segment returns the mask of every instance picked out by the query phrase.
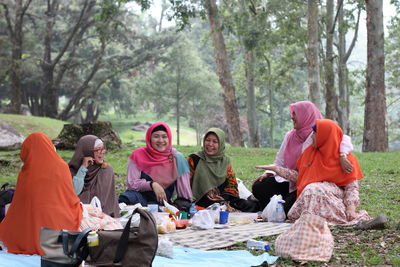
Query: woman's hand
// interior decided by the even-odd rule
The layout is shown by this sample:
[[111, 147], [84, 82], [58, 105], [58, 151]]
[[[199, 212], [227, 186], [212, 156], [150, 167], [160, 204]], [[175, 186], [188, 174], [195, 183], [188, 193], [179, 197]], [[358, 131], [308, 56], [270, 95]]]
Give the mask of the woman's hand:
[[346, 209], [346, 215], [348, 220], [350, 221], [354, 219], [355, 217], [356, 219], [356, 207], [353, 205], [349, 205], [351, 206], [347, 206]]
[[91, 157], [84, 157], [82, 163], [82, 165], [86, 168], [94, 163], [94, 159]]
[[353, 169], [353, 165], [351, 163], [347, 158], [345, 155], [341, 155], [339, 159], [340, 159], [340, 163], [342, 168], [344, 172], [349, 173], [351, 173]]
[[152, 182], [152, 188], [156, 196], [157, 200], [161, 205], [165, 199], [166, 202], [167, 201], [165, 192], [162, 186], [156, 182]]
[[[253, 182], [253, 185], [256, 182], [261, 181], [268, 177], [275, 176], [275, 174], [270, 172], [265, 172], [265, 173], [256, 178]], [[271, 171], [275, 172], [275, 165], [271, 164], [272, 165], [259, 165], [255, 166], [255, 168], [262, 169], [269, 171]]]
[[221, 201], [225, 200], [220, 196], [219, 190], [216, 188], [214, 188], [210, 190], [207, 194], [207, 198], [212, 201]]

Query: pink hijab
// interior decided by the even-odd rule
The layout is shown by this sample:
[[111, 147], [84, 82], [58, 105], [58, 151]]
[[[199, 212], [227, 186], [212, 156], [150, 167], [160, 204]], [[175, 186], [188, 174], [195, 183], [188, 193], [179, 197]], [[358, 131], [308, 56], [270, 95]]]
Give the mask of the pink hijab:
[[316, 124], [316, 119], [322, 119], [321, 113], [317, 107], [310, 101], [300, 101], [289, 105], [289, 109], [291, 116], [294, 112], [296, 114], [297, 122], [297, 126], [289, 132], [286, 145], [284, 149], [284, 163], [288, 168], [292, 169], [296, 169], [296, 163], [301, 153], [302, 147], [303, 144], [312, 131], [312, 126]]
[[[173, 154], [172, 141], [172, 136], [171, 131], [168, 125], [162, 122], [156, 122], [150, 127], [148, 129], [146, 133], [146, 147], [142, 147], [137, 149], [133, 151], [130, 157], [135, 163], [140, 170], [144, 172], [148, 175], [155, 181], [161, 185], [166, 188], [176, 180], [178, 175], [175, 159]], [[153, 129], [159, 126], [163, 126], [165, 128], [169, 141], [168, 147], [164, 152], [160, 152], [154, 149], [151, 145], [151, 136]]]

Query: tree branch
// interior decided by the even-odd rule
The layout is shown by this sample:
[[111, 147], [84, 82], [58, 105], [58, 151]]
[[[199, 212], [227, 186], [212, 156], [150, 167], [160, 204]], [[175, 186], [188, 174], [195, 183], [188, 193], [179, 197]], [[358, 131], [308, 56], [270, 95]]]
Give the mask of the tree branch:
[[356, 25], [354, 34], [351, 45], [346, 53], [344, 58], [344, 62], [348, 62], [347, 61], [351, 54], [356, 42], [358, 36], [359, 20], [360, 22], [361, 7], [359, 7], [358, 12], [357, 22]]

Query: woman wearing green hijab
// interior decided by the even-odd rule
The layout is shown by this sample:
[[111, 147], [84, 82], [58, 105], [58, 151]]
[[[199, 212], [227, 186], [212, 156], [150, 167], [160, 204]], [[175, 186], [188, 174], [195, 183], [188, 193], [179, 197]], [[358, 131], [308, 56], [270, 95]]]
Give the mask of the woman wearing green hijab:
[[229, 158], [225, 154], [225, 132], [218, 128], [210, 128], [206, 133], [203, 142], [203, 150], [193, 154], [188, 157], [188, 161], [190, 168], [192, 191], [196, 204], [203, 207], [207, 207], [212, 204], [217, 202], [228, 201], [233, 208], [243, 211], [258, 211], [258, 203], [254, 201], [242, 199], [239, 198], [238, 187], [237, 181]]

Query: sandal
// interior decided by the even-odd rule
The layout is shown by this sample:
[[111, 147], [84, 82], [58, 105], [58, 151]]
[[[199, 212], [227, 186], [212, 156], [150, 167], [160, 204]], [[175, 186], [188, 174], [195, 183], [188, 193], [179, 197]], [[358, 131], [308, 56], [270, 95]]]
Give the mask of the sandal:
[[355, 228], [360, 230], [379, 229], [384, 229], [386, 225], [386, 224], [389, 220], [382, 214], [370, 220], [360, 221], [359, 223], [355, 225]]

